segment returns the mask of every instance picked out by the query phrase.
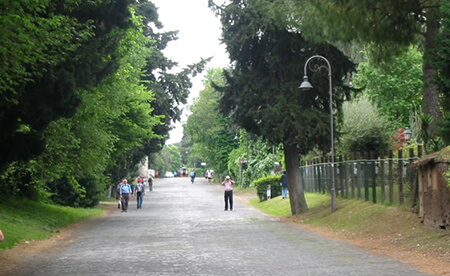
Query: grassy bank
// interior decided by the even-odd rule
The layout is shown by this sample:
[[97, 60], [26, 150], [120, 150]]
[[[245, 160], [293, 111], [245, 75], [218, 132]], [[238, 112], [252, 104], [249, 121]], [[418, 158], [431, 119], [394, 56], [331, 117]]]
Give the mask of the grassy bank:
[[423, 225], [416, 214], [398, 207], [391, 207], [359, 200], [337, 199], [336, 204], [337, 208], [335, 212], [331, 214], [330, 196], [319, 194], [305, 194], [309, 210], [299, 215], [291, 216], [289, 199], [274, 198], [268, 201], [259, 202], [258, 198], [251, 199], [250, 203], [255, 207], [269, 214], [285, 217], [291, 221], [327, 231], [345, 239], [359, 239], [361, 244], [376, 247], [388, 246], [415, 252], [423, 256], [428, 256], [450, 262], [450, 231], [431, 229]]
[[40, 240], [46, 239], [54, 233], [59, 232], [59, 228], [68, 226], [69, 225], [94, 216], [100, 216], [104, 214], [103, 209], [99, 208], [90, 209], [74, 208], [58, 206], [34, 202], [27, 200], [20, 200], [7, 202], [3, 200], [0, 203], [0, 228], [5, 236], [5, 240], [0, 243], [0, 251], [14, 247], [15, 244], [27, 241]]

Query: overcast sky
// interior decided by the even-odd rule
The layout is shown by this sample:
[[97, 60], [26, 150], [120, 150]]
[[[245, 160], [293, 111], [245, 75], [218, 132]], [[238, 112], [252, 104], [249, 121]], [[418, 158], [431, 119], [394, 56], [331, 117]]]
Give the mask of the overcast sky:
[[[219, 20], [212, 12], [207, 5], [208, 0], [151, 0], [158, 8], [159, 19], [164, 25], [164, 31], [170, 31], [179, 30], [178, 40], [170, 42], [164, 52], [165, 56], [179, 63], [180, 67], [200, 61], [200, 58], [214, 57], [206, 68], [226, 67], [229, 61], [225, 50], [225, 46], [220, 44], [221, 26]], [[205, 74], [201, 74], [192, 80], [194, 85], [191, 91], [188, 104], [192, 103], [192, 99], [198, 96], [199, 91], [203, 89], [202, 80]], [[181, 141], [183, 134], [181, 123], [178, 123], [173, 131], [170, 132], [170, 137], [166, 144], [171, 144]], [[183, 113], [182, 121], [186, 121], [186, 112]]]

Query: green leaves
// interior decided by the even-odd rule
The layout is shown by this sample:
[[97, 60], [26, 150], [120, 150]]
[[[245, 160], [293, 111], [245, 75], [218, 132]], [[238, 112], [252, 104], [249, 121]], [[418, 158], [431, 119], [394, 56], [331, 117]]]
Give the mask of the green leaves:
[[222, 84], [224, 80], [221, 69], [209, 69], [204, 81], [205, 87], [199, 94], [199, 98], [195, 99], [193, 104], [190, 108], [191, 115], [189, 115], [186, 125], [184, 127], [184, 132], [190, 136], [194, 145], [191, 150], [193, 153], [207, 163], [210, 168], [214, 167], [217, 172], [225, 172], [227, 168], [228, 153], [235, 147], [234, 134], [228, 130], [229, 124], [228, 119], [219, 113], [218, 106], [218, 93], [212, 86], [213, 82], [217, 84]]
[[404, 128], [410, 124], [409, 119], [410, 110], [414, 106], [420, 106], [422, 101], [421, 97], [422, 93], [422, 55], [415, 47], [411, 47], [410, 50], [401, 55], [381, 64], [373, 62], [372, 58], [369, 54], [367, 61], [361, 62], [358, 66], [358, 72], [353, 79], [355, 87], [360, 88], [364, 88], [364, 94], [368, 96], [377, 106], [381, 114], [384, 114], [395, 126]]
[[237, 4], [231, 4], [225, 7], [220, 14], [223, 26], [223, 41], [227, 46], [231, 60], [235, 61], [235, 66], [231, 69], [225, 71], [226, 85], [221, 87], [217, 86], [221, 96], [219, 104], [220, 111], [227, 116], [235, 123], [252, 133], [274, 144], [284, 143], [301, 145], [301, 153], [306, 153], [316, 146], [327, 148], [330, 130], [322, 127], [328, 124], [330, 111], [329, 94], [329, 83], [326, 70], [308, 73], [315, 89], [306, 92], [298, 89], [303, 73], [303, 66], [308, 58], [316, 54], [320, 54], [328, 58], [332, 66], [332, 79], [334, 90], [333, 105], [339, 108], [344, 98], [350, 91], [342, 84], [346, 74], [353, 70], [353, 65], [341, 52], [331, 45], [325, 44], [318, 44], [305, 40], [301, 33], [294, 31], [274, 18], [268, 17], [257, 5], [258, 1], [245, 1], [243, 5]]
[[377, 108], [365, 97], [360, 97], [362, 98], [344, 104], [343, 109], [344, 116], [342, 125], [340, 129], [342, 133], [339, 145], [339, 150], [345, 154], [348, 154], [354, 152], [374, 151], [379, 152], [387, 152], [390, 146], [389, 138], [391, 133], [395, 130], [386, 116], [384, 116], [378, 112]]

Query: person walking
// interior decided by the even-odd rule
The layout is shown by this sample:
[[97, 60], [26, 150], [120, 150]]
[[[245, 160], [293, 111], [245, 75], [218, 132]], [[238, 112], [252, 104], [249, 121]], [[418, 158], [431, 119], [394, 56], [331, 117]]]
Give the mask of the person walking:
[[285, 169], [283, 172], [283, 174], [281, 178], [281, 183], [280, 183], [282, 187], [281, 186], [282, 190], [282, 197], [283, 199], [287, 197], [288, 187], [286, 171]]
[[194, 169], [193, 172], [192, 170], [190, 174], [191, 180], [192, 185], [195, 181], [196, 173]]
[[225, 180], [223, 181], [221, 185], [224, 186], [225, 189], [224, 194], [225, 206], [224, 211], [227, 211], [229, 207], [230, 211], [234, 210], [233, 209], [233, 185], [236, 183], [230, 179], [230, 176], [226, 176]]
[[148, 179], [148, 181], [149, 191], [153, 191], [153, 179], [151, 175], [150, 175]]
[[270, 200], [271, 198], [271, 185], [268, 185], [266, 192], [267, 200]]
[[120, 195], [122, 208], [122, 212], [127, 212], [129, 199], [130, 197], [130, 193], [132, 196], [132, 190], [130, 184], [129, 185], [127, 179], [123, 179], [122, 182], [122, 184], [120, 190]]
[[135, 188], [135, 192], [137, 203], [137, 209], [141, 209], [142, 208], [143, 198], [145, 194], [145, 185], [142, 179], [140, 178], [139, 177], [138, 182]]
[[212, 182], [213, 172], [212, 170], [208, 170], [206, 174], [207, 174], [207, 178], [209, 183], [211, 183]]
[[122, 182], [121, 182], [117, 184], [116, 189], [116, 200], [118, 200], [118, 209], [122, 208], [121, 207], [120, 189], [121, 189]]

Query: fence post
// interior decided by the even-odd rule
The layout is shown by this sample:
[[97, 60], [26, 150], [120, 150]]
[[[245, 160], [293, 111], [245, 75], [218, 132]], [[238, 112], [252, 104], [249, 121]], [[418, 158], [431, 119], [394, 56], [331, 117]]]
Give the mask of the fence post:
[[323, 172], [322, 165], [323, 167], [321, 157], [320, 159], [319, 157], [317, 166], [318, 176], [318, 184], [319, 192], [324, 193], [324, 189], [322, 185], [322, 174]]
[[372, 201], [375, 205], [377, 202], [377, 192], [376, 187], [377, 189], [376, 176], [376, 153], [375, 151], [371, 151], [370, 153], [370, 157], [372, 164], [371, 169], [372, 167], [372, 174], [371, 172], [372, 182]]
[[415, 205], [416, 200], [418, 197], [418, 173], [417, 169], [412, 167], [412, 163], [414, 162], [414, 149], [411, 148], [409, 151], [409, 162], [408, 167], [410, 186], [410, 192], [411, 190], [410, 199], [410, 203], [411, 209], [413, 209]]
[[344, 190], [343, 177], [344, 175], [343, 164], [342, 160], [343, 161], [342, 155], [339, 155], [338, 168], [339, 175], [339, 179], [340, 185], [339, 186], [341, 191], [341, 197], [344, 198]]
[[357, 152], [357, 187], [357, 195], [358, 199], [361, 199], [362, 195], [361, 191], [362, 185], [362, 176], [361, 159], [361, 153], [359, 152]]
[[380, 152], [380, 175], [381, 193], [381, 203], [384, 204], [385, 198], [385, 183], [384, 166], [384, 152]]
[[404, 196], [403, 177], [403, 159], [402, 150], [398, 150], [398, 170], [399, 178], [398, 182], [399, 186], [399, 204], [402, 205], [404, 204]]
[[314, 167], [315, 182], [314, 183], [314, 192], [320, 192], [320, 187], [319, 176], [319, 172], [318, 165], [319, 163], [317, 158], [315, 158], [313, 163]]
[[368, 201], [369, 201], [369, 181], [370, 169], [368, 165], [369, 161], [369, 154], [366, 150], [364, 153], [364, 192], [365, 200]]
[[389, 150], [388, 157], [389, 158], [388, 163], [389, 163], [388, 167], [389, 181], [388, 179], [389, 191], [389, 201], [390, 205], [392, 205], [394, 200], [394, 196], [393, 177], [393, 151], [391, 150]]
[[355, 154], [353, 153], [351, 153], [350, 158], [351, 164], [350, 162], [350, 167], [351, 185], [351, 197], [354, 198], [355, 198], [355, 194], [356, 180], [357, 178], [354, 172], [355, 172]]
[[345, 194], [345, 198], [348, 198], [349, 196], [349, 177], [351, 176], [350, 171], [350, 164], [348, 160], [349, 159], [348, 155], [344, 155], [344, 160], [345, 176], [344, 180]]

